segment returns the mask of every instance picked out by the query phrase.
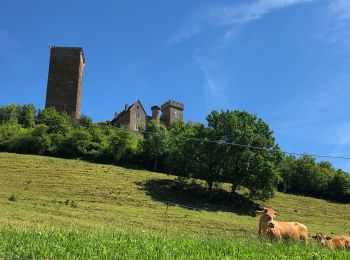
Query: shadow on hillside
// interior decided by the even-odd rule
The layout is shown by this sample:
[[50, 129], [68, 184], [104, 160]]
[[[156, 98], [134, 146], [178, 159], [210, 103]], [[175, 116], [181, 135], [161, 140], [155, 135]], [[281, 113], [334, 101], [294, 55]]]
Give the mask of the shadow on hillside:
[[260, 205], [237, 193], [233, 198], [230, 193], [222, 189], [214, 189], [210, 195], [207, 189], [201, 185], [196, 183], [186, 183], [176, 180], [153, 179], [145, 182], [136, 182], [140, 189], [144, 190], [153, 200], [155, 200], [165, 203], [176, 204], [177, 206], [194, 210], [217, 211], [233, 212], [239, 215], [244, 215], [255, 216], [255, 211], [259, 209]]

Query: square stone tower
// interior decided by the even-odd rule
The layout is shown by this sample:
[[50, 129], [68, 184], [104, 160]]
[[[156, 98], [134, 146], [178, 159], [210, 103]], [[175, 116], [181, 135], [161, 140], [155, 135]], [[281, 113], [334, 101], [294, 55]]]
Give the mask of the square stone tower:
[[161, 113], [160, 121], [164, 123], [168, 126], [170, 126], [171, 123], [178, 120], [182, 121], [183, 119], [183, 114], [184, 106], [183, 104], [172, 100], [169, 100], [161, 106], [161, 110], [162, 114]]
[[66, 111], [73, 119], [80, 119], [81, 100], [82, 88], [83, 72], [85, 61], [83, 49], [79, 47], [58, 47], [50, 46], [50, 59], [48, 77], [46, 100], [46, 104], [45, 107], [55, 107], [56, 110], [61, 111]]

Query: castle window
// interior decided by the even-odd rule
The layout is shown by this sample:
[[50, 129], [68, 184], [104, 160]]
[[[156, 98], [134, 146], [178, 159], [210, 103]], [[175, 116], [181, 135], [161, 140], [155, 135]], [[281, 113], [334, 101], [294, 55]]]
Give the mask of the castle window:
[[137, 124], [135, 124], [135, 130], [138, 131], [139, 129], [139, 125]]
[[136, 118], [140, 118], [140, 113], [138, 111], [136, 114]]
[[178, 118], [178, 111], [174, 111], [174, 114], [175, 118]]

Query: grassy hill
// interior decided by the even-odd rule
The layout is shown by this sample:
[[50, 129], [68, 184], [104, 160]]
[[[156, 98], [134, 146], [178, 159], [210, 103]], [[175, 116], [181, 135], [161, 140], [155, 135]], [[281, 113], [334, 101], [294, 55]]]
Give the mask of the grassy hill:
[[[250, 201], [241, 196], [232, 200], [225, 185], [210, 196], [200, 181], [183, 185], [172, 176], [140, 170], [130, 169], [108, 165], [93, 164], [77, 160], [69, 160], [46, 157], [0, 153], [0, 258], [12, 258], [23, 257], [27, 259], [56, 259], [109, 259], [113, 258], [128, 259], [152, 258], [167, 259], [330, 259], [350, 259], [349, 251], [335, 252], [312, 244], [288, 243], [274, 243], [257, 237], [258, 220], [253, 213], [260, 203], [274, 208], [279, 212], [278, 219], [300, 221], [308, 226], [310, 235], [320, 230], [332, 234], [350, 234], [350, 205], [330, 203], [323, 200], [279, 193], [272, 199], [266, 202]], [[173, 203], [166, 208], [168, 200]]]
[[[130, 169], [115, 166], [94, 164], [77, 160], [69, 160], [37, 156], [0, 153], [0, 226], [10, 226], [18, 228], [28, 228], [45, 229], [49, 228], [70, 230], [111, 231], [128, 231], [145, 233], [155, 235], [162, 235], [166, 232], [171, 236], [191, 236], [205, 234], [211, 236], [232, 236], [236, 238], [256, 237], [258, 222], [258, 218], [252, 216], [257, 203], [277, 209], [279, 220], [293, 220], [301, 222], [307, 225], [311, 235], [318, 231], [323, 231], [330, 234], [350, 234], [350, 205], [331, 203], [323, 200], [279, 193], [272, 199], [265, 202], [245, 202], [241, 200], [232, 203], [227, 193], [222, 191], [209, 196], [199, 184], [192, 184], [179, 186], [172, 176], [140, 170]], [[170, 205], [166, 213], [166, 201], [175, 202], [176, 206]], [[14, 202], [8, 199], [12, 193], [18, 201]], [[189, 209], [183, 206], [191, 206], [197, 209]]]

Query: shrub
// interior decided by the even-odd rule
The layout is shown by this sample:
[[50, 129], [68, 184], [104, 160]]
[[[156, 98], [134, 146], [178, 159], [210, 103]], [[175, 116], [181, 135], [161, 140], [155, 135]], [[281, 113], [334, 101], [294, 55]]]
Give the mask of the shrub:
[[10, 201], [16, 202], [17, 200], [17, 199], [14, 193], [12, 193], [12, 195], [7, 199]]
[[77, 203], [75, 201], [71, 201], [70, 205], [72, 206], [70, 207], [77, 208], [78, 207]]

